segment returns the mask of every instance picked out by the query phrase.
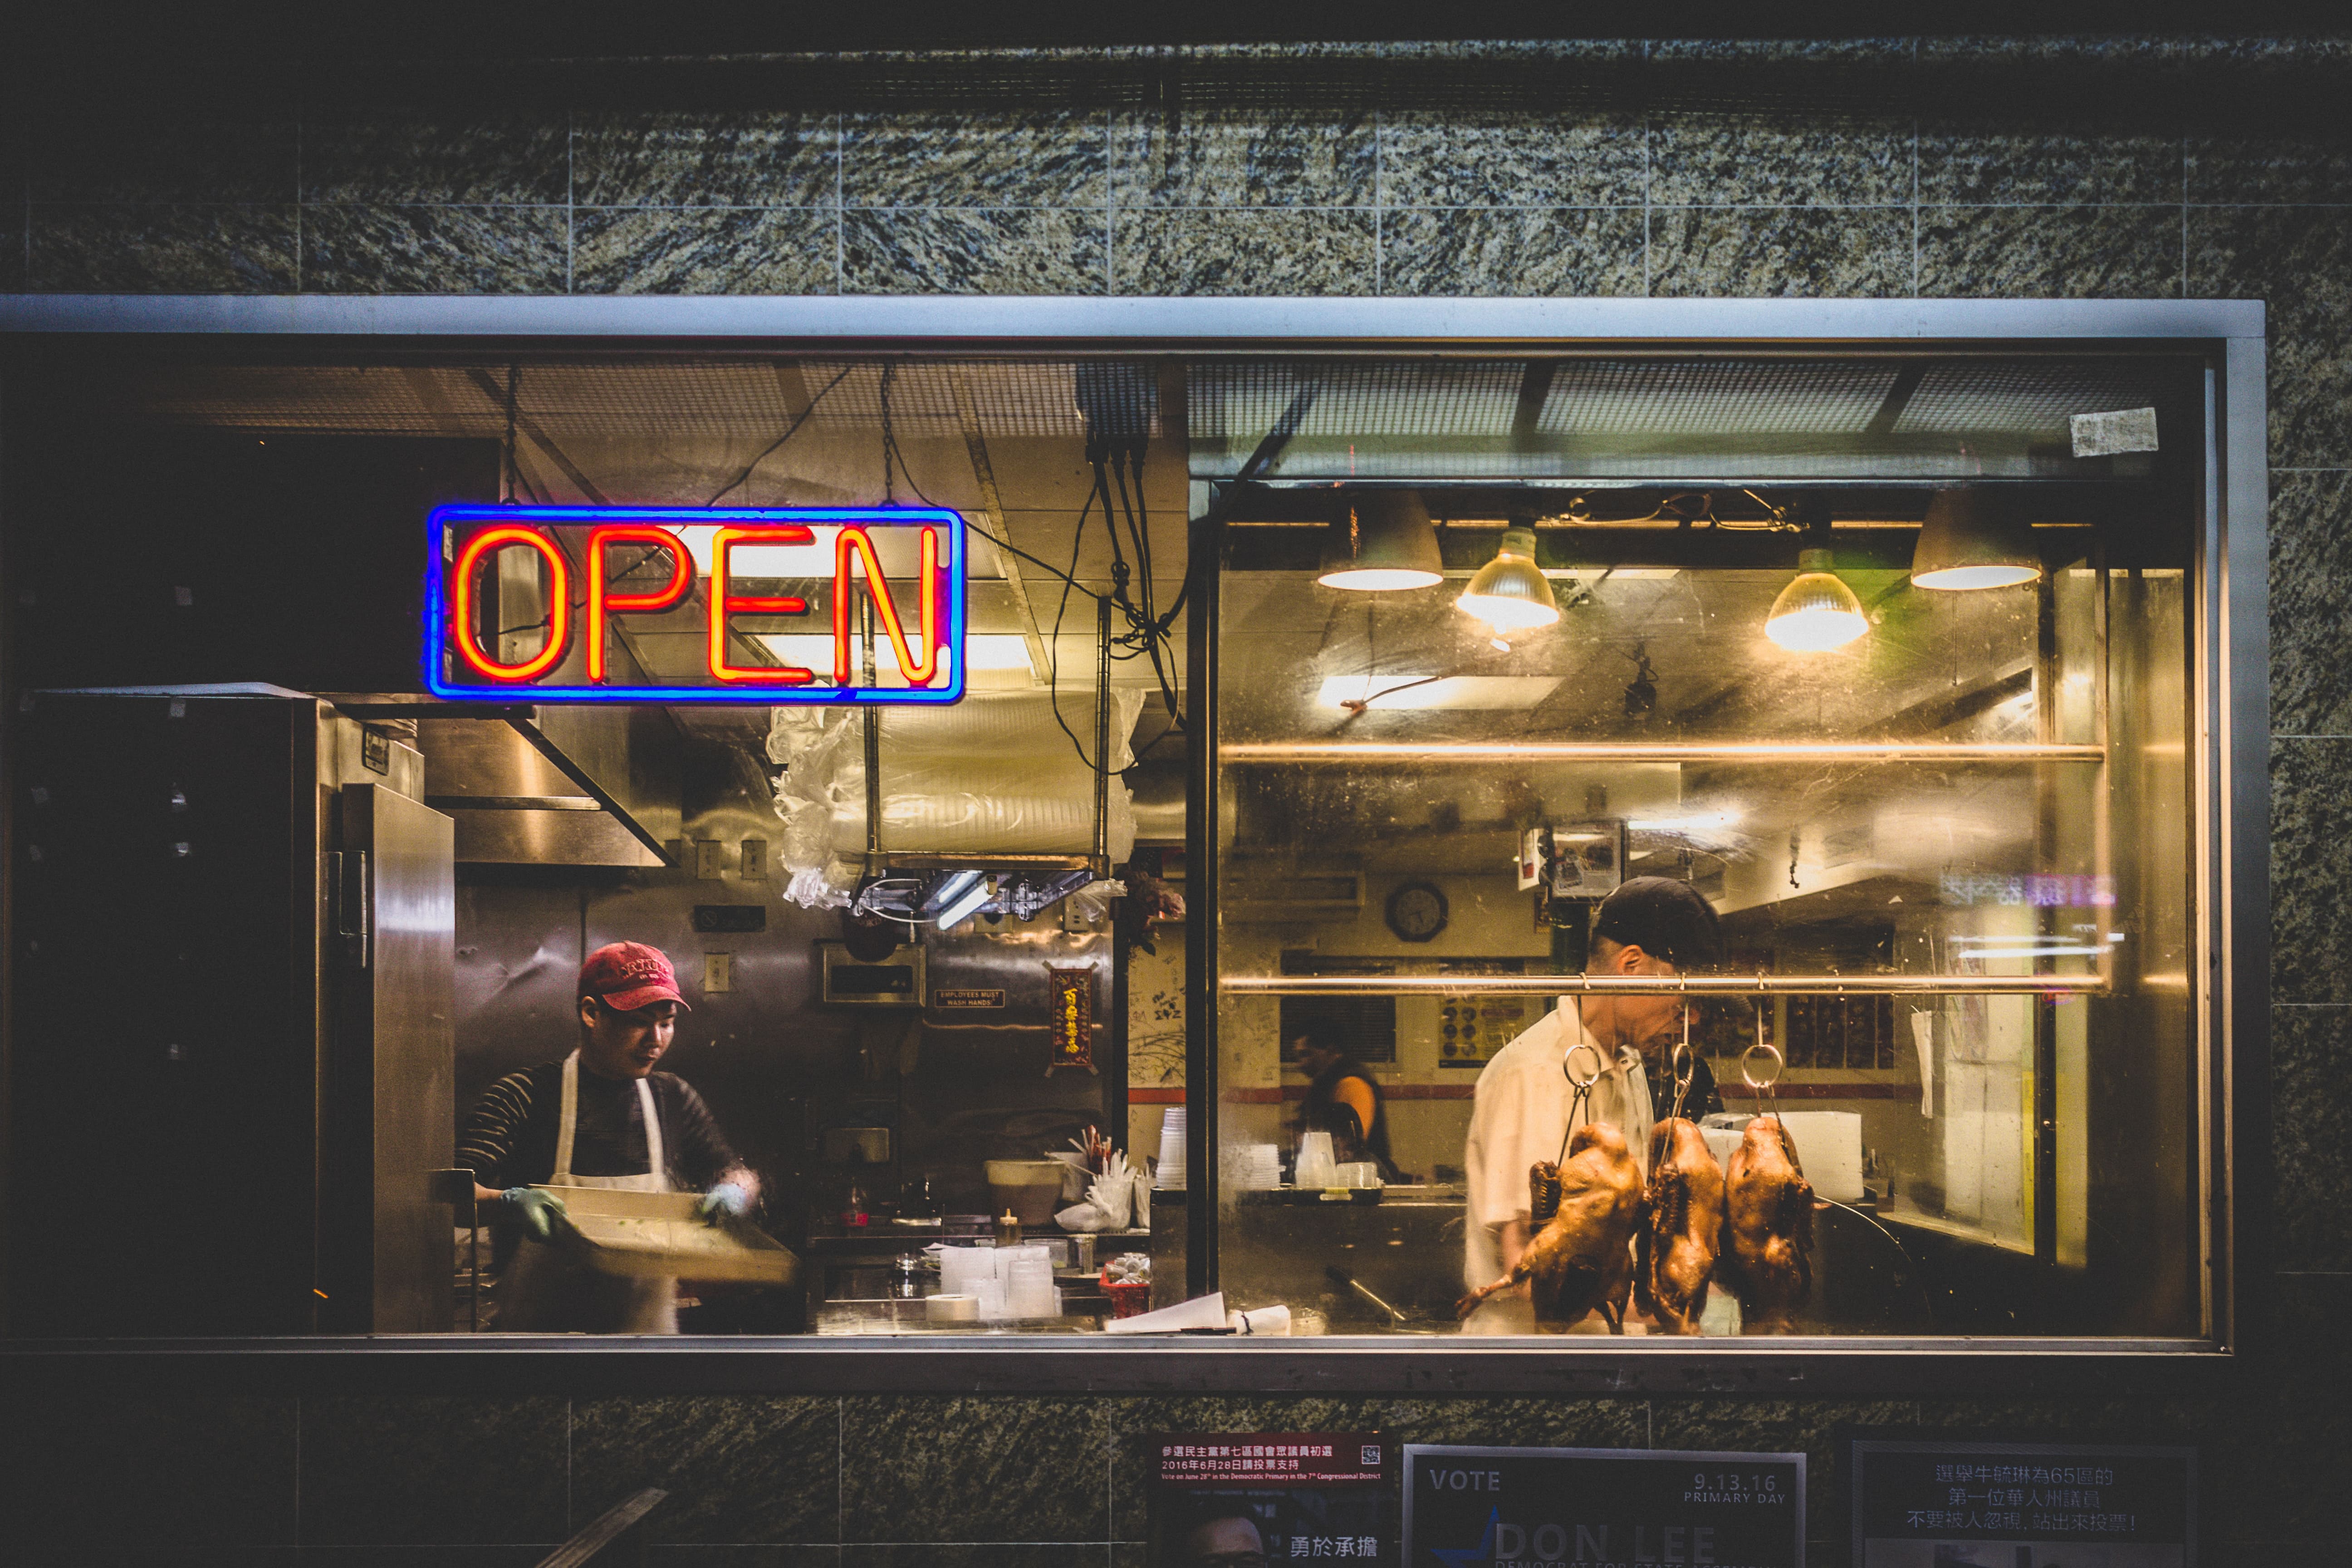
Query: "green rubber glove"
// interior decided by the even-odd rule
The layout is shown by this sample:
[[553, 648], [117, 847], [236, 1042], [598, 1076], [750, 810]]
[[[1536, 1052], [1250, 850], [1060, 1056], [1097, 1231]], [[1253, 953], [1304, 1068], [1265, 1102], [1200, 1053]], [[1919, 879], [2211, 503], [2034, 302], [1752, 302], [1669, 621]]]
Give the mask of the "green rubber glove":
[[568, 1213], [562, 1200], [550, 1194], [527, 1186], [520, 1186], [504, 1191], [502, 1198], [508, 1208], [509, 1217], [534, 1239], [543, 1243], [551, 1241], [559, 1226], [568, 1225]]
[[700, 1208], [704, 1221], [716, 1225], [723, 1218], [740, 1218], [750, 1211], [750, 1196], [742, 1186], [733, 1182], [722, 1182], [709, 1191], [702, 1199]]

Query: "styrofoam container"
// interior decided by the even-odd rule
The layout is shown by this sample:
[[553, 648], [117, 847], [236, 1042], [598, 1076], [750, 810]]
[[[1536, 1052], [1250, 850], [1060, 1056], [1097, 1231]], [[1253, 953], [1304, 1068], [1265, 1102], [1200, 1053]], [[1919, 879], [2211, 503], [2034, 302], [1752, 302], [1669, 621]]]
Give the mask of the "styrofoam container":
[[[1860, 1202], [1864, 1196], [1861, 1117], [1858, 1112], [1822, 1110], [1788, 1110], [1780, 1113], [1807, 1180], [1820, 1197], [1842, 1203]], [[1751, 1116], [1740, 1113], [1720, 1113], [1707, 1117], [1700, 1131], [1727, 1173]]]

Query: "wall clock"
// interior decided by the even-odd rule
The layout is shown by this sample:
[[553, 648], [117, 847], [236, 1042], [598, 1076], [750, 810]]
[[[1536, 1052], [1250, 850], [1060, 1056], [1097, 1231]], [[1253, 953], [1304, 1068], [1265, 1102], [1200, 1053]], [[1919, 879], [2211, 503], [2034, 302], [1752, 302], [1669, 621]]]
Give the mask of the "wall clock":
[[1416, 880], [1399, 885], [1388, 897], [1383, 916], [1388, 928], [1401, 941], [1421, 942], [1431, 941], [1444, 930], [1449, 921], [1449, 905], [1441, 889], [1427, 881]]

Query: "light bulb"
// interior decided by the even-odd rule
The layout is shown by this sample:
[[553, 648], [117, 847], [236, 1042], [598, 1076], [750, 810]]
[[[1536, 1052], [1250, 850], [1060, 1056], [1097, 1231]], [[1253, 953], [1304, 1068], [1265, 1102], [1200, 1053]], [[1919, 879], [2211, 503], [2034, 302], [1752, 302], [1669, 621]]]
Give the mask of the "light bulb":
[[1535, 535], [1528, 528], [1506, 529], [1496, 557], [1475, 574], [1456, 602], [1458, 608], [1486, 622], [1496, 633], [1520, 631], [1557, 623], [1561, 616], [1553, 591], [1535, 562]]
[[2035, 581], [2041, 574], [2040, 555], [2033, 546], [2025, 516], [2013, 495], [1979, 486], [1940, 490], [1930, 500], [1914, 556], [1912, 584], [1920, 588], [1950, 591], [1988, 589]]
[[1384, 592], [1428, 586], [1442, 580], [1442, 560], [1433, 521], [1416, 490], [1371, 490], [1361, 493], [1329, 531], [1318, 583], [1324, 586], [1353, 591]]
[[1847, 645], [1867, 632], [1868, 624], [1855, 594], [1830, 571], [1831, 554], [1827, 550], [1803, 550], [1799, 556], [1800, 574], [1778, 595], [1768, 616], [1764, 632], [1778, 646], [1795, 652], [1825, 652]]

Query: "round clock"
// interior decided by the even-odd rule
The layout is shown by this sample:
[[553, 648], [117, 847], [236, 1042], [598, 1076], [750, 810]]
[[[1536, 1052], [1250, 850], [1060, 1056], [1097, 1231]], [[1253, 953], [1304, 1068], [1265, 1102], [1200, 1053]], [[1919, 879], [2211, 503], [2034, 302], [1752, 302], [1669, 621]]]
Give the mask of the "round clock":
[[1393, 934], [1402, 941], [1418, 942], [1430, 942], [1444, 930], [1449, 921], [1449, 904], [1441, 889], [1428, 881], [1412, 881], [1398, 886], [1388, 898], [1385, 908], [1385, 922]]

